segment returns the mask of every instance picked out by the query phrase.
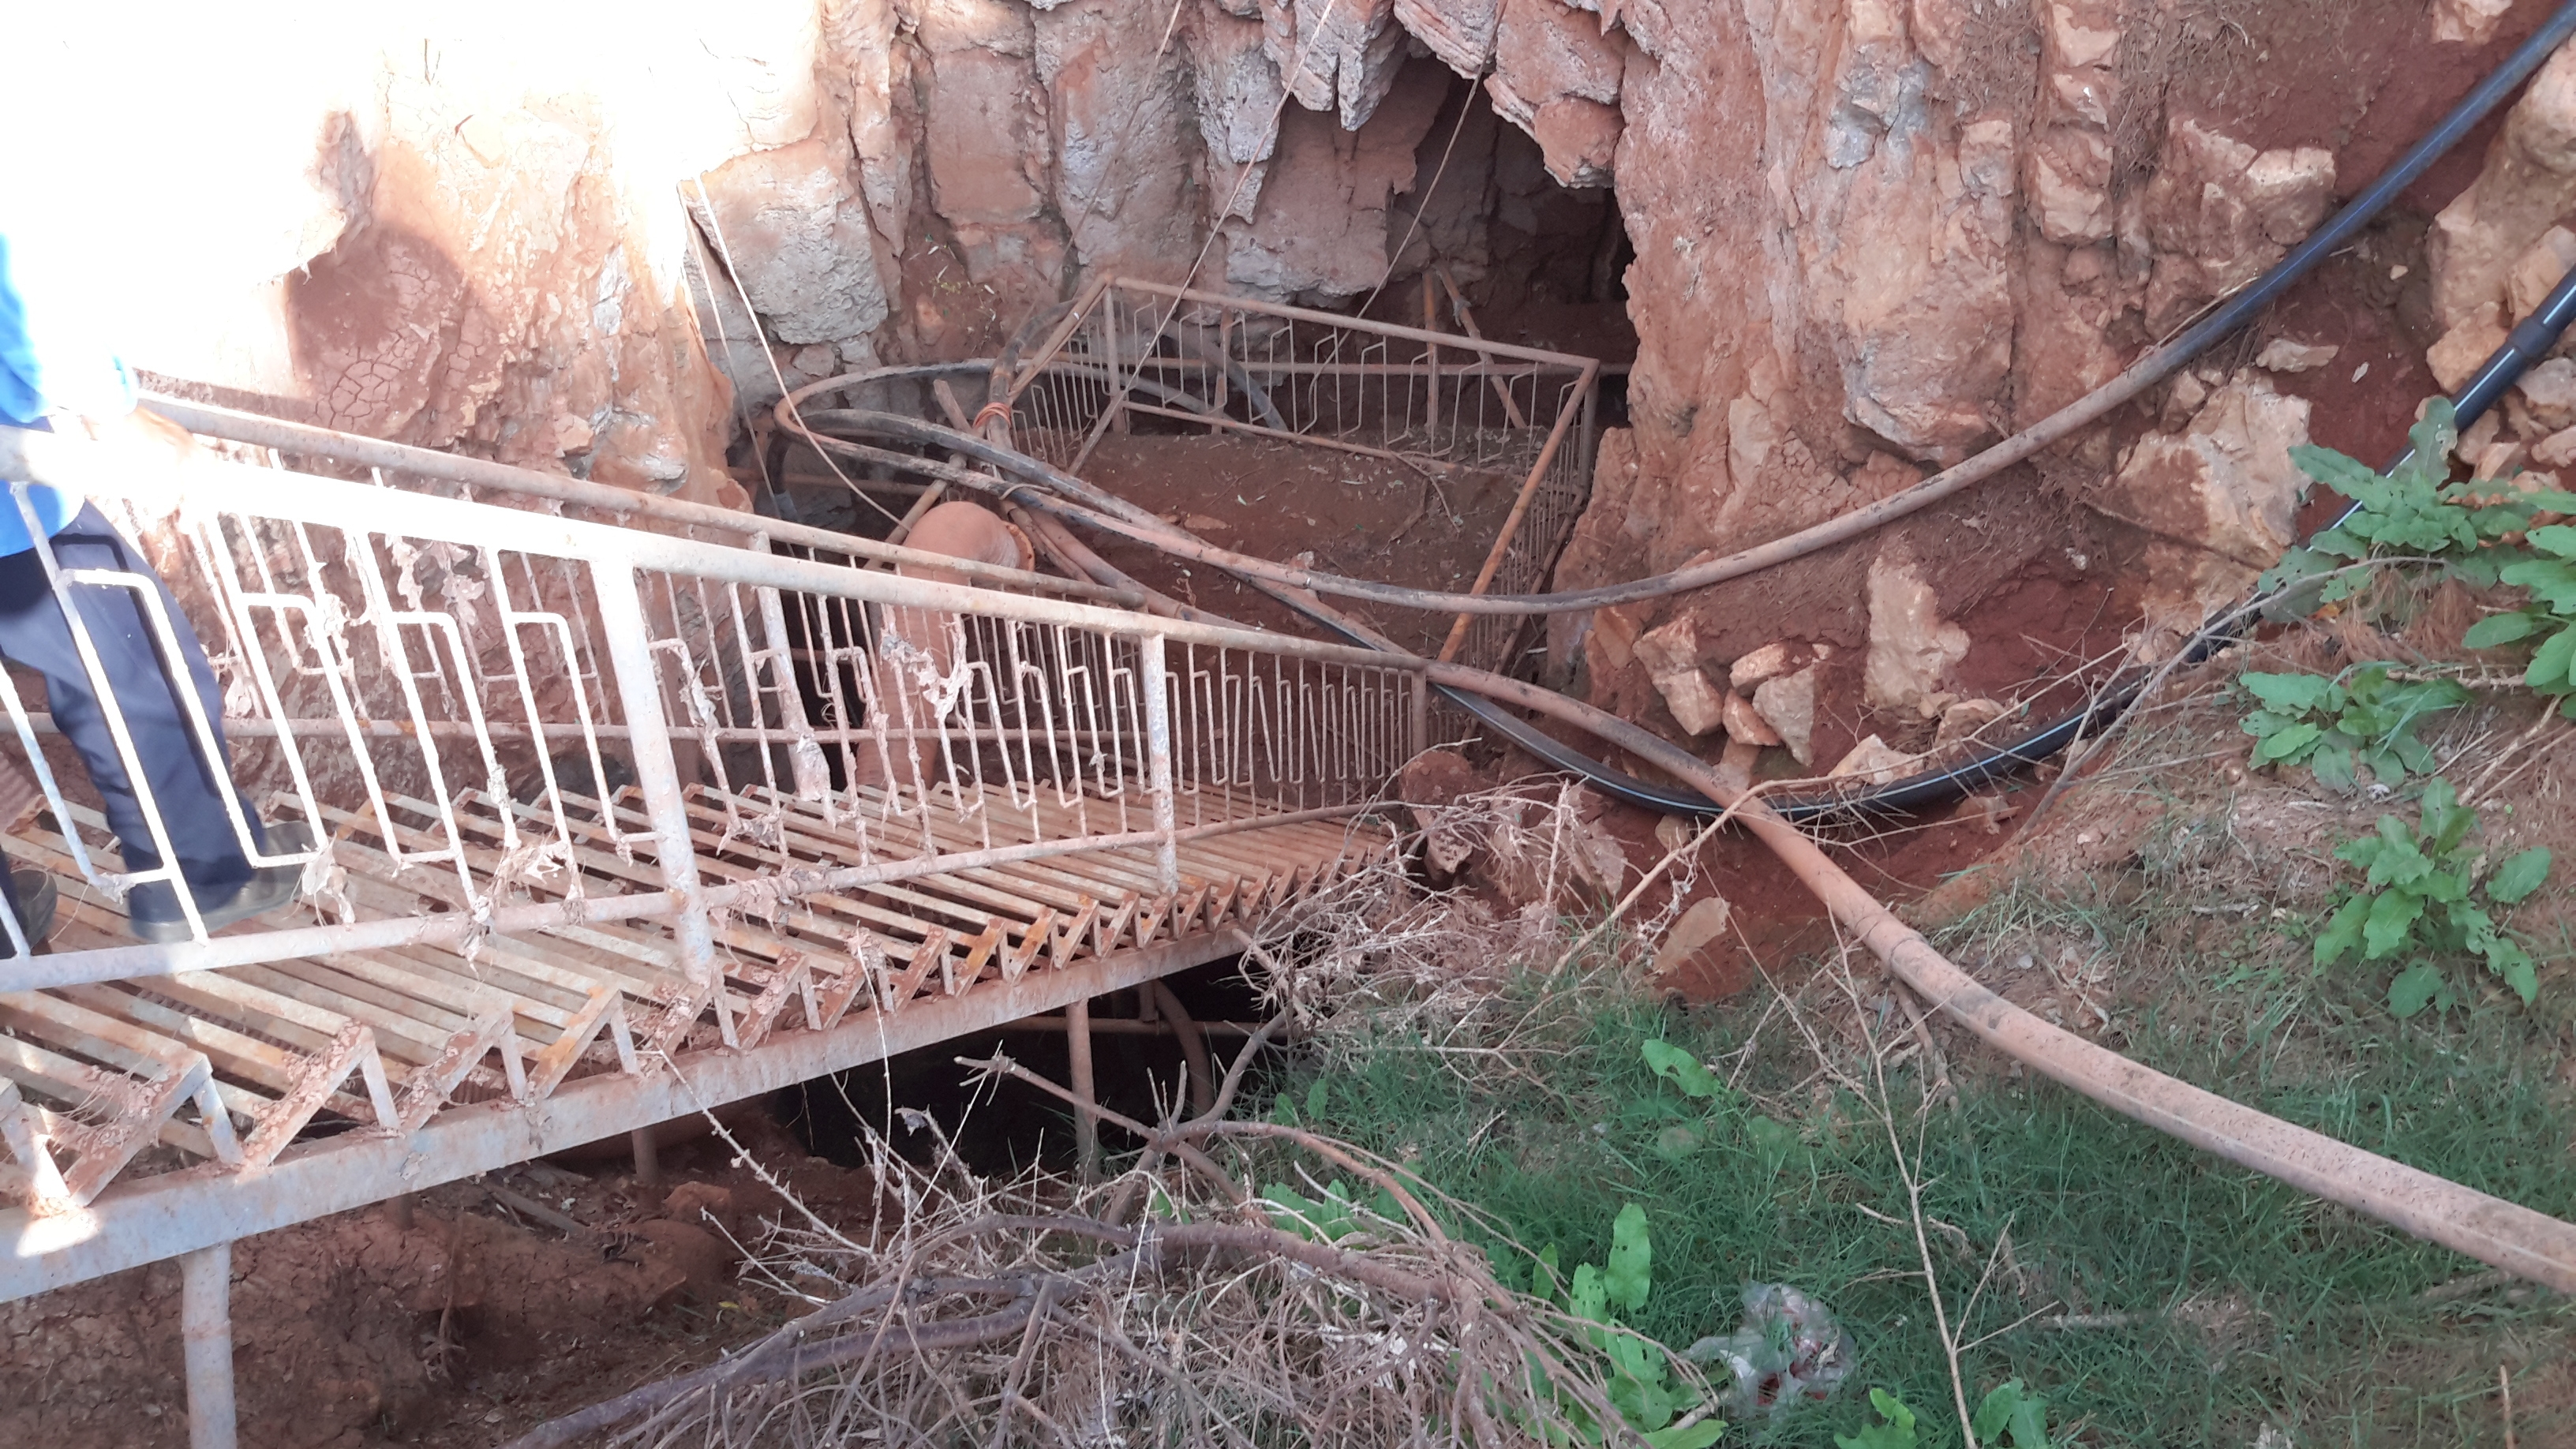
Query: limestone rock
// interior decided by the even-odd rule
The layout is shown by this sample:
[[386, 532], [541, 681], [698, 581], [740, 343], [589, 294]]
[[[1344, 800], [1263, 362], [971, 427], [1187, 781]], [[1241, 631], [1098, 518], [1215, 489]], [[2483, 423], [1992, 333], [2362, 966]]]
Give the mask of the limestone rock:
[[1752, 705], [1763, 721], [1777, 733], [1801, 766], [1812, 765], [1812, 741], [1818, 713], [1819, 666], [1811, 665], [1805, 669], [1764, 682], [1754, 692]]
[[1723, 897], [1712, 895], [1693, 902], [1667, 930], [1650, 967], [1650, 976], [1664, 977], [1675, 973], [1706, 949], [1723, 941], [1728, 934], [1731, 912], [1730, 904]]
[[1557, 97], [1537, 106], [1529, 130], [1539, 143], [1550, 175], [1567, 188], [1587, 189], [1610, 186], [1618, 144], [1625, 128], [1617, 108], [1579, 97]]
[[2489, 150], [2478, 179], [2439, 213], [2425, 241], [2438, 326], [2453, 330], [2489, 304], [2503, 305], [2509, 272], [2560, 218], [2576, 207], [2576, 48], [2561, 48], [2532, 79]]
[[1695, 621], [1685, 614], [1638, 637], [1634, 644], [1634, 656], [1654, 675], [1674, 674], [1696, 668], [1699, 662], [1699, 643]]
[[1722, 724], [1731, 740], [1759, 747], [1781, 746], [1784, 742], [1783, 737], [1767, 723], [1747, 698], [1730, 690], [1724, 694], [1721, 704]]
[[1360, 131], [1394, 87], [1395, 77], [1405, 58], [1405, 29], [1394, 23], [1393, 0], [1263, 0], [1265, 46], [1292, 94], [1308, 110], [1334, 112], [1343, 131]]
[[2544, 438], [2532, 447], [2532, 457], [2536, 462], [2549, 467], [2563, 467], [2576, 462], [2576, 427], [2569, 427]]
[[[1495, 79], [1503, 81], [1507, 91], [1537, 102], [1557, 96], [1578, 96], [1608, 105], [1618, 102], [1626, 59], [1618, 42], [1605, 36], [1596, 18], [1557, 0], [1503, 0], [1495, 54]], [[1505, 111], [1505, 119], [1522, 120]]]
[[1277, 147], [1283, 90], [1278, 70], [1267, 51], [1262, 23], [1216, 10], [1212, 0], [1203, 6], [1190, 40], [1195, 109], [1208, 160], [1211, 186], [1219, 206], [1230, 205], [1224, 216], [1250, 220], [1255, 213], [1268, 163]]
[[2427, 366], [2445, 392], [2456, 392], [2507, 339], [2508, 331], [2501, 317], [2502, 303], [2488, 302], [2470, 312], [2426, 351]]
[[1597, 644], [1604, 662], [1610, 670], [1624, 669], [1634, 660], [1636, 647], [1642, 632], [1635, 614], [1628, 608], [1609, 606], [1595, 611], [1593, 616], [1595, 627], [1586, 641], [1587, 653]]
[[2515, 264], [2507, 279], [2508, 316], [2518, 321], [2535, 313], [2552, 289], [2576, 264], [2576, 233], [2563, 226], [2552, 226]]
[[2150, 538], [2142, 573], [2150, 582], [2143, 607], [2150, 616], [2192, 619], [2230, 600], [2263, 569], [2272, 566], [2293, 536], [2295, 512], [2308, 481], [2289, 456], [2289, 449], [2307, 441], [2309, 403], [2276, 393], [2268, 379], [2248, 372], [2215, 391], [2184, 433], [2152, 433], [2138, 442], [2104, 495], [2092, 501], [2096, 509], [2139, 528]]
[[1031, 222], [1049, 205], [1048, 178], [1052, 159], [1045, 93], [1036, 77], [1034, 19], [1026, 7], [999, 0], [955, 0], [922, 10], [918, 35], [930, 64], [922, 124], [933, 208], [951, 223], [995, 227]]
[[2285, 337], [2276, 337], [2267, 342], [2254, 359], [2254, 366], [2275, 373], [2295, 374], [2313, 370], [2330, 364], [2339, 351], [2338, 345], [2301, 343]]
[[2332, 201], [2335, 178], [2333, 154], [2315, 147], [2260, 152], [2189, 117], [2176, 116], [2170, 124], [2162, 165], [2145, 192], [2144, 221], [2156, 255], [2147, 298], [2149, 326], [2163, 331], [2210, 298], [2247, 283], [2279, 259], [2322, 220]]
[[1945, 136], [1917, 117], [1911, 72], [1884, 78], [1885, 135], [1851, 141], [1851, 177], [1833, 248], [1818, 255], [1819, 285], [1846, 386], [1845, 416], [1921, 458], [1954, 457], [1993, 428], [1983, 408], [2009, 371], [2013, 311], [2009, 278], [2015, 189], [2013, 127], [2002, 119], [1975, 121]]
[[1055, 137], [1052, 189], [1056, 212], [1065, 220], [1077, 262], [1087, 268], [1175, 281], [1186, 273], [1198, 250], [1198, 199], [1190, 185], [1192, 97], [1179, 67], [1158, 51], [1164, 19], [1159, 7], [1130, 5], [1123, 0], [1068, 0], [1035, 19], [1035, 57]]
[[1621, 40], [1604, 32], [1596, 19], [1556, 0], [1503, 0], [1494, 51], [1495, 70], [1485, 83], [1496, 113], [1531, 134], [1541, 145], [1550, 172], [1564, 186], [1589, 187], [1608, 185], [1612, 160], [1623, 128], [1618, 109], [1626, 57]]
[[896, 116], [898, 96], [909, 97], [913, 89], [912, 50], [895, 42], [903, 21], [894, 0], [827, 0], [820, 6], [818, 39], [824, 49], [813, 74], [836, 102], [854, 153], [858, 190], [866, 204], [877, 236], [879, 269], [888, 298], [900, 307], [902, 250], [911, 232], [911, 210], [916, 198], [916, 148]]
[[736, 158], [702, 177], [706, 207], [698, 208], [702, 225], [713, 224], [734, 264], [734, 277], [782, 342], [801, 344], [831, 343], [872, 332], [890, 312], [877, 264], [874, 235], [864, 203], [846, 185], [827, 144], [820, 138]]
[[2479, 481], [2495, 480], [2511, 476], [2521, 464], [2525, 450], [2523, 442], [2509, 440], [2491, 441], [2474, 455], [2472, 479]]
[[1291, 106], [1281, 117], [1277, 148], [1267, 168], [1259, 203], [1250, 222], [1228, 223], [1226, 277], [1236, 290], [1271, 300], [1329, 300], [1354, 296], [1378, 285], [1384, 276], [1391, 197], [1415, 183], [1417, 152], [1443, 97], [1438, 86], [1405, 86], [1388, 97], [1356, 135], [1344, 132], [1334, 118]]
[[[2061, 117], [2102, 129], [2108, 126], [2116, 89], [2122, 26], [2119, 0], [2047, 0], [2041, 10], [2044, 81], [2053, 110]], [[1956, 67], [1958, 61], [1944, 61], [1945, 67]]]
[[2011, 713], [2012, 707], [1992, 699], [1977, 698], [1955, 701], [1942, 710], [1935, 738], [1935, 749], [1975, 735], [1987, 726]]
[[1971, 644], [1965, 631], [1939, 617], [1937, 596], [1912, 559], [1893, 549], [1884, 549], [1872, 563], [1868, 576], [1870, 637], [1864, 668], [1864, 695], [1870, 706], [1886, 709], [1909, 708], [1937, 690], [1944, 675], [1966, 655]]
[[1437, 57], [1462, 76], [1472, 79], [1483, 76], [1493, 58], [1504, 0], [1394, 0], [1394, 18]]
[[1725, 705], [1735, 696], [1716, 689], [1700, 669], [1692, 668], [1678, 672], [1653, 676], [1653, 683], [1677, 721], [1694, 739], [1717, 728], [1726, 721]]
[[2514, 0], [2436, 0], [2433, 10], [2432, 38], [2438, 42], [2458, 43], [2473, 46], [2483, 45], [2493, 38]]
[[2114, 230], [2109, 190], [2113, 159], [2109, 137], [2094, 130], [2067, 126], [2050, 129], [2031, 149], [2031, 212], [2043, 235], [2054, 241], [2079, 244], [2108, 240]]
[[1765, 682], [1789, 672], [1792, 661], [1790, 640], [1779, 640], [1764, 645], [1740, 657], [1730, 666], [1729, 681], [1732, 688], [1740, 692], [1748, 692]]
[[1730, 739], [1723, 749], [1714, 770], [1717, 780], [1725, 789], [1740, 793], [1752, 787], [1753, 771], [1758, 763], [1762, 747], [1743, 740]]
[[1840, 761], [1828, 771], [1828, 778], [1858, 778], [1874, 785], [1888, 784], [1910, 772], [1920, 758], [1887, 746], [1880, 736], [1873, 734], [1863, 739]]
[[2547, 359], [2523, 374], [2516, 388], [2537, 423], [2553, 431], [2576, 425], [2576, 361], [2561, 357]]

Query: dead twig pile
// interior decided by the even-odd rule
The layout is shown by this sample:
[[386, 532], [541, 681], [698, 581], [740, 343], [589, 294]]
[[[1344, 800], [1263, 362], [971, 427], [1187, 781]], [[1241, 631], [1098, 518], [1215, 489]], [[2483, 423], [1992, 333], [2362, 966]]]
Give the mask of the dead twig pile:
[[[1143, 1143], [1126, 1173], [1093, 1186], [1036, 1171], [1002, 1183], [973, 1176], [925, 1114], [906, 1115], [935, 1145], [927, 1167], [870, 1138], [877, 1179], [901, 1199], [904, 1211], [867, 1242], [817, 1226], [777, 1233], [750, 1270], [818, 1308], [722, 1362], [638, 1388], [530, 1431], [508, 1449], [595, 1442], [619, 1446], [838, 1446], [848, 1444], [1275, 1444], [1500, 1445], [1637, 1442], [1610, 1400], [1603, 1347], [1620, 1331], [1505, 1287], [1482, 1251], [1450, 1234], [1471, 1212], [1356, 1147], [1292, 1127], [1225, 1116], [1274, 1023], [1245, 1046], [1207, 1114], [1150, 1125], [1098, 1107], [1099, 1119]], [[1015, 1077], [1073, 1103], [1073, 1093], [999, 1055], [967, 1065], [986, 1078]], [[1639, 1339], [1688, 1389], [1706, 1387], [1689, 1365]]]

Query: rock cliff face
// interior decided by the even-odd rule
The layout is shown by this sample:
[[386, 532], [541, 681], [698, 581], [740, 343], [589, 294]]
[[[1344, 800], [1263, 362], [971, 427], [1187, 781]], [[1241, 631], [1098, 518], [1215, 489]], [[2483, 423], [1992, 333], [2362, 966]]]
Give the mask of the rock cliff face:
[[[2218, 19], [2185, 0], [756, 0], [645, 35], [600, 3], [552, 7], [540, 18], [475, 4], [429, 42], [370, 17], [316, 30], [291, 84], [228, 109], [185, 69], [145, 80], [208, 118], [192, 147], [269, 174], [251, 240], [213, 239], [158, 308], [230, 296], [225, 326], [155, 333], [146, 366], [280, 399], [336, 424], [649, 486], [729, 497], [719, 461], [730, 413], [849, 366], [976, 353], [1088, 274], [1110, 269], [1312, 304], [1342, 305], [1437, 259], [1466, 281], [1507, 268], [1496, 235], [1579, 230], [1587, 252], [1608, 194], [1635, 254], [1623, 277], [1638, 341], [1625, 428], [1603, 441], [1595, 502], [1558, 582], [1595, 584], [1780, 535], [1886, 494], [2067, 402], [2268, 264], [2545, 9], [2537, 0], [2446, 0], [2426, 14], [2308, 0], [2250, 0]], [[2441, 212], [2410, 288], [2428, 288], [2435, 373], [2468, 365], [2576, 251], [2576, 61], [2561, 57], [2516, 112], [2472, 186]], [[2250, 404], [2221, 370], [2061, 459], [2068, 492], [2128, 525], [2147, 472], [2192, 472], [2250, 418], [2300, 434], [2306, 415]], [[61, 19], [65, 104], [131, 68], [106, 21]], [[2231, 528], [2280, 509], [2220, 479]], [[181, 45], [212, 61], [249, 43], [211, 24]], [[2331, 57], [2284, 72], [2273, 53], [2289, 46]], [[67, 176], [116, 164], [104, 141]]]

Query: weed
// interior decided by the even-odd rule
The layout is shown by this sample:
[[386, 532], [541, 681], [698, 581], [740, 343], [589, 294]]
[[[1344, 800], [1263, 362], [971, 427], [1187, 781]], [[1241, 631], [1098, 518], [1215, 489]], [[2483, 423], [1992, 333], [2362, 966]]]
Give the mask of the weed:
[[[2313, 945], [2316, 965], [2331, 966], [2359, 949], [2363, 961], [2383, 961], [2412, 951], [2426, 956], [2475, 954], [2529, 1006], [2537, 993], [2537, 974], [2530, 952], [2504, 932], [2472, 893], [2499, 907], [2519, 903], [2546, 881], [2552, 852], [2539, 846], [2511, 856], [2479, 882], [2483, 858], [2470, 853], [2467, 841], [2477, 819], [2446, 779], [2434, 778], [2422, 794], [2418, 827], [2410, 829], [2394, 815], [2381, 815], [2373, 834], [2340, 845], [2335, 856], [2365, 871], [2362, 886], [2347, 891]], [[2435, 960], [2418, 958], [2401, 971], [2388, 987], [2389, 1010], [2403, 1019], [2430, 1006], [2447, 1011], [2459, 996]]]
[[[1643, 1309], [1651, 1291], [1652, 1250], [1646, 1214], [1636, 1202], [1625, 1203], [1614, 1220], [1606, 1265], [1578, 1264], [1569, 1281], [1558, 1276], [1559, 1251], [1553, 1243], [1539, 1254], [1536, 1291], [1588, 1325], [1584, 1335], [1611, 1365], [1605, 1377], [1612, 1403], [1653, 1449], [1706, 1449], [1724, 1435], [1725, 1423], [1709, 1417], [1675, 1421], [1698, 1405], [1668, 1385], [1666, 1356], [1659, 1348], [1626, 1326], [1622, 1316]], [[1573, 1405], [1561, 1406], [1574, 1418]]]
[[[2029, 1392], [2021, 1380], [2013, 1378], [1987, 1393], [1970, 1422], [1979, 1445], [2002, 1449], [2052, 1449], [2046, 1423], [2046, 1399]], [[1918, 1414], [1898, 1396], [1874, 1387], [1869, 1398], [1878, 1420], [1854, 1434], [1834, 1436], [1837, 1449], [1919, 1449]]]
[[2470, 648], [2488, 648], [2535, 640], [2524, 683], [2542, 695], [2560, 699], [2562, 713], [2576, 719], [2576, 528], [2553, 525], [2531, 529], [2527, 542], [2542, 555], [2508, 564], [2499, 571], [2500, 582], [2525, 589], [2529, 601], [2522, 608], [2489, 616], [2469, 629], [2463, 641]]
[[2432, 752], [2414, 733], [2428, 717], [2466, 704], [2472, 695], [2450, 679], [2393, 679], [2390, 664], [2372, 662], [2332, 678], [2306, 674], [2242, 673], [2237, 682], [2263, 705], [2245, 718], [2242, 729], [2258, 739], [2253, 764], [2308, 765], [2321, 785], [2348, 791], [2357, 783], [2356, 770], [2365, 771], [2376, 784], [2395, 785], [2408, 773], [2429, 774], [2436, 768]]
[[1874, 1387], [1870, 1394], [1871, 1403], [1880, 1421], [1866, 1426], [1855, 1434], [1834, 1436], [1837, 1449], [1915, 1449], [1919, 1442], [1916, 1431], [1917, 1415], [1900, 1397]]
[[2012, 1378], [1986, 1394], [1973, 1416], [1971, 1428], [1981, 1443], [2018, 1449], [2050, 1449], [2046, 1399], [2027, 1390], [2022, 1380]]
[[2367, 574], [2333, 571], [2372, 558], [2418, 558], [2474, 588], [2498, 584], [2503, 568], [2525, 556], [2517, 546], [2540, 514], [2576, 512], [2576, 496], [2552, 490], [2522, 490], [2498, 480], [2449, 481], [2458, 440], [2453, 409], [2447, 399], [2433, 399], [2410, 433], [2411, 452], [2394, 470], [2384, 474], [2334, 450], [2308, 445], [2292, 449], [2292, 458], [2307, 474], [2358, 505], [2350, 516], [2290, 552], [2261, 579], [2265, 589], [2286, 589], [2323, 576], [2314, 597], [2327, 603], [2350, 598], [2367, 585]]
[[[2576, 1310], [2546, 1298], [2516, 1306], [2497, 1293], [2430, 1306], [2418, 1296], [2480, 1266], [2213, 1159], [2044, 1082], [2008, 1078], [1966, 1059], [1951, 1062], [1957, 1106], [1935, 1108], [1915, 1163], [1935, 1250], [1965, 1283], [1992, 1257], [1995, 1280], [1951, 1322], [1978, 1413], [2012, 1380], [2040, 1398], [2054, 1436], [2099, 1448], [2250, 1443], [2267, 1422], [2290, 1426], [2299, 1441], [2429, 1449], [2491, 1434], [2494, 1362], [2513, 1343], [2551, 1342]], [[1546, 1271], [1519, 1244], [1559, 1244], [1561, 1261], [1609, 1264], [1619, 1215], [1634, 1202], [1651, 1233], [1654, 1293], [1621, 1321], [1667, 1345], [1734, 1329], [1745, 1283], [1789, 1283], [1830, 1307], [1856, 1340], [1855, 1378], [1914, 1406], [1951, 1401], [1948, 1359], [1930, 1323], [1900, 1165], [1862, 1103], [1823, 1078], [1778, 1009], [1671, 1010], [1594, 978], [1513, 978], [1481, 1028], [1435, 1038], [1385, 1033], [1270, 1084], [1316, 1126], [1381, 1153], [1485, 1215], [1458, 1230], [1525, 1285]], [[2576, 1158], [2549, 1146], [2576, 1138], [2576, 1109], [2555, 1082], [2553, 1026], [2536, 1014], [2471, 1007], [2400, 1024], [2352, 996], [2339, 977], [2296, 971], [2271, 987], [2233, 934], [2221, 959], [2201, 956], [2188, 933], [2171, 938], [2176, 970], [2205, 981], [2244, 966], [2257, 984], [2125, 1012], [2125, 1053], [2262, 1110], [2517, 1202], [2576, 1202]], [[1822, 1449], [1884, 1421], [1862, 1396], [1738, 1417], [1726, 1443]], [[2072, 924], [2123, 952], [2208, 923], [2156, 887], [2141, 897], [2080, 905]], [[2016, 928], [2057, 926], [2058, 903], [2017, 890], [1947, 940], [1963, 958], [2008, 915]], [[1960, 1440], [1957, 1423], [1929, 1414], [1915, 1429], [1922, 1445]], [[1897, 1113], [1916, 1111], [1924, 1084], [1891, 1068]], [[1460, 1073], [1456, 1053], [1485, 1049], [1509, 1030], [1509, 1052]], [[2116, 1328], [2051, 1327], [2066, 1313], [2120, 1321]], [[2235, 1305], [2223, 1328], [2202, 1306]]]

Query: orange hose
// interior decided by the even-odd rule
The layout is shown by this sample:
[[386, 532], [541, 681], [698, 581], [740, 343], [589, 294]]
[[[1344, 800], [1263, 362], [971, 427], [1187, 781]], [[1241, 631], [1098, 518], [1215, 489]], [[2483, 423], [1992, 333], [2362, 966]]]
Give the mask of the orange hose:
[[1527, 707], [1566, 721], [1679, 777], [1728, 808], [1872, 954], [1934, 1006], [2015, 1060], [2121, 1114], [2228, 1160], [2560, 1292], [2576, 1292], [2576, 1226], [2277, 1119], [2160, 1073], [2041, 1020], [1980, 985], [1839, 868], [1814, 841], [1760, 802], [1731, 789], [1701, 761], [1638, 726], [1536, 686], [1457, 666], [1434, 664], [1432, 680]]

